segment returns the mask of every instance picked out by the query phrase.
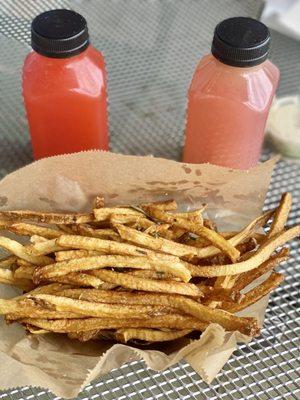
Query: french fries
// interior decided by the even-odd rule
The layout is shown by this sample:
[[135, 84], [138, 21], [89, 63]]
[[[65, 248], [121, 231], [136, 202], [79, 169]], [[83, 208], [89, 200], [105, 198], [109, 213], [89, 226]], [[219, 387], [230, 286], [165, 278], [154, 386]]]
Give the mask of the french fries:
[[181, 278], [184, 282], [188, 282], [190, 280], [191, 276], [189, 271], [180, 260], [175, 258], [174, 260], [168, 258], [164, 259], [142, 257], [109, 255], [102, 255], [102, 256], [82, 258], [59, 263], [51, 264], [42, 268], [36, 268], [34, 280], [38, 283], [39, 281], [58, 276], [62, 276], [72, 272], [92, 270], [100, 268], [112, 267], [119, 268], [129, 268], [148, 269], [172, 274], [173, 276]]
[[205, 238], [212, 243], [230, 257], [231, 260], [233, 261], [237, 260], [240, 254], [238, 250], [230, 243], [223, 237], [216, 232], [211, 229], [204, 226], [197, 222], [186, 220], [182, 217], [172, 216], [172, 214], [169, 214], [154, 207], [147, 207], [146, 209], [150, 216], [158, 220], [163, 222], [168, 223]]
[[[249, 336], [259, 335], [259, 328], [255, 318], [236, 316], [237, 312], [243, 310], [269, 293], [283, 281], [283, 275], [273, 271], [275, 267], [288, 258], [288, 249], [276, 250], [288, 241], [300, 235], [300, 225], [286, 230], [285, 225], [291, 205], [291, 195], [284, 194], [277, 209], [266, 212], [257, 218], [240, 231], [228, 232], [218, 232], [214, 222], [203, 217], [205, 207], [185, 213], [177, 211], [177, 203], [173, 200], [130, 206], [105, 207], [102, 195], [95, 198], [92, 213], [55, 213], [28, 211], [0, 211], [1, 228], [21, 236], [28, 236], [29, 245], [24, 244], [0, 235], [0, 246], [11, 254], [0, 261], [0, 282], [22, 288], [23, 294], [8, 300], [0, 300], [0, 312], [8, 323], [20, 322], [30, 334], [41, 335], [50, 332], [63, 333], [79, 341], [111, 339], [121, 342], [152, 343], [174, 340], [186, 336], [191, 332], [203, 332], [210, 323], [217, 323], [227, 331], [237, 331]], [[272, 218], [271, 228], [266, 235], [258, 231]], [[247, 286], [266, 274], [263, 282], [249, 290]]]
[[192, 330], [169, 331], [169, 332], [150, 329], [140, 329], [128, 328], [126, 329], [120, 329], [116, 331], [116, 339], [121, 342], [126, 343], [132, 339], [145, 341], [148, 342], [158, 342], [174, 340], [189, 334]]
[[87, 223], [95, 220], [93, 213], [65, 213], [58, 213], [40, 212], [24, 210], [19, 210], [15, 211], [4, 211], [0, 212], [0, 218], [5, 218], [9, 220], [18, 221], [32, 221], [41, 223], [58, 224], [56, 225], [65, 224], [78, 224]]

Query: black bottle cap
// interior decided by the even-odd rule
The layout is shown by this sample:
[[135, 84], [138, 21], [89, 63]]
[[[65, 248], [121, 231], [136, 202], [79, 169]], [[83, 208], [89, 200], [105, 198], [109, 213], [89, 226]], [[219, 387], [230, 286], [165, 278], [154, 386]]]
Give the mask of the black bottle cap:
[[212, 45], [212, 54], [223, 63], [239, 67], [245, 67], [254, 66], [259, 64], [266, 60], [268, 55], [270, 42], [270, 33], [267, 27], [261, 22], [251, 18], [243, 17], [235, 17], [224, 20], [216, 26]]
[[56, 10], [47, 11], [38, 15], [32, 22], [31, 27], [31, 46], [38, 53], [48, 57], [59, 58], [64, 58], [71, 57], [80, 53], [88, 47], [89, 43], [89, 37], [87, 23], [84, 17], [74, 11], [65, 9], [54, 9]]

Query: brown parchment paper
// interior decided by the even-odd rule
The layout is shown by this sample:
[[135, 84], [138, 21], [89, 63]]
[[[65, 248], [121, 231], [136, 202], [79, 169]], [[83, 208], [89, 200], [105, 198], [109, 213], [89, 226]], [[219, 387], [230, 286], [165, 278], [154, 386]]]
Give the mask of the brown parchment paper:
[[[81, 211], [89, 210], [94, 196], [101, 193], [108, 204], [130, 204], [170, 198], [175, 198], [183, 209], [189, 210], [205, 203], [209, 203], [208, 214], [220, 225], [232, 230], [240, 228], [261, 212], [273, 168], [277, 159], [270, 160], [248, 171], [239, 171], [206, 164], [194, 165], [150, 157], [127, 156], [97, 151], [91, 151], [40, 160], [5, 177], [0, 183], [0, 210], [11, 209], [28, 209], [60, 211], [72, 210]], [[160, 372], [184, 358], [206, 382], [211, 382], [235, 349], [238, 342], [247, 342], [249, 338], [237, 332], [226, 333], [222, 327], [216, 324], [211, 324], [198, 340], [183, 339], [149, 350], [144, 350], [124, 345], [107, 342], [78, 343], [59, 335], [51, 334], [40, 337], [25, 337], [23, 329], [16, 325], [7, 326], [1, 318], [0, 323], [0, 389], [4, 390], [10, 388], [29, 385], [47, 388], [59, 396], [68, 398], [76, 396], [80, 390], [92, 380], [127, 362], [143, 358], [148, 367]], [[243, 315], [254, 315], [262, 324], [268, 299], [264, 298], [254, 305], [243, 311]], [[17, 294], [14, 289], [0, 284], [0, 297], [8, 298]]]

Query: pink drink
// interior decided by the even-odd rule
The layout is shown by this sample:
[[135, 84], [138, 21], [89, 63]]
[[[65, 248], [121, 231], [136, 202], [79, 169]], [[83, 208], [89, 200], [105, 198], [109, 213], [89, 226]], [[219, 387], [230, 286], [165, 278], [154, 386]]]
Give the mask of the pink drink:
[[233, 66], [228, 64], [212, 55], [207, 55], [201, 60], [194, 74], [188, 95], [188, 103], [186, 137], [183, 160], [184, 162], [199, 163], [207, 162], [223, 166], [240, 169], [247, 169], [256, 165], [259, 159], [264, 136], [265, 125], [274, 94], [279, 80], [279, 69], [265, 58], [262, 62], [252, 66]]

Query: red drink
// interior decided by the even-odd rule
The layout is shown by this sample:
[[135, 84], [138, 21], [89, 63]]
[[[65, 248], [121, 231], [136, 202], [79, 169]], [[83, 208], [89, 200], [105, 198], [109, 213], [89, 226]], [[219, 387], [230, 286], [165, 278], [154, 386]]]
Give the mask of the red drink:
[[[217, 49], [213, 47], [213, 55], [205, 56], [200, 62], [194, 74], [188, 95], [188, 102], [186, 136], [183, 161], [195, 163], [207, 162], [232, 168], [247, 169], [256, 165], [259, 159], [263, 140], [266, 121], [279, 78], [279, 72], [276, 66], [266, 59], [267, 55], [269, 37], [267, 28], [259, 22], [248, 18], [232, 18], [221, 23], [221, 25], [231, 20], [219, 33], [227, 40], [226, 47], [231, 39], [231, 45], [229, 49], [222, 49], [223, 53]], [[253, 46], [247, 54], [241, 52], [238, 61], [233, 47], [234, 43], [244, 45], [252, 41], [257, 43], [262, 38], [266, 42], [259, 55], [257, 46], [253, 54]], [[240, 37], [236, 37], [238, 28], [244, 30]], [[252, 24], [259, 24], [259, 31], [255, 32]], [[238, 19], [240, 26], [231, 25]], [[248, 20], [253, 31], [249, 32]], [[232, 36], [225, 32], [229, 29]], [[224, 58], [220, 57], [225, 53]]]
[[[38, 159], [43, 157], [92, 149], [101, 149], [108, 150], [108, 132], [105, 65], [103, 55], [89, 44], [86, 22], [78, 13], [67, 10], [54, 10], [40, 15], [33, 21], [32, 28], [32, 44], [35, 51], [31, 52], [25, 60], [23, 71], [23, 93], [35, 158]], [[68, 36], [68, 44], [64, 38]], [[72, 43], [72, 36], [76, 35]]]

